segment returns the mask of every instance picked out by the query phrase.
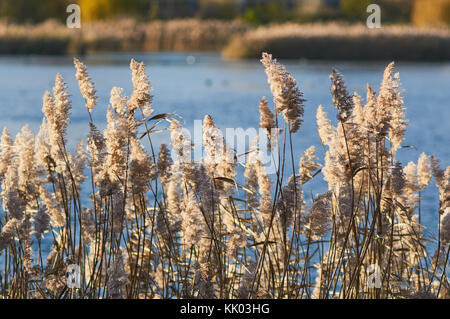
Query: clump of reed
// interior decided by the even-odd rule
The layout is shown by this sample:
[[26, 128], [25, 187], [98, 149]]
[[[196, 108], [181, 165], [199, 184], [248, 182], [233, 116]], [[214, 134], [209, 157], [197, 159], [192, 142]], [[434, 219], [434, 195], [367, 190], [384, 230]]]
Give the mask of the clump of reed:
[[[330, 76], [332, 99], [338, 115], [334, 125], [320, 105], [317, 110], [317, 126], [325, 158], [321, 161], [314, 147], [308, 148], [299, 159], [294, 155], [292, 140], [301, 128], [305, 100], [294, 77], [268, 53], [262, 57], [274, 103], [262, 98], [260, 102], [260, 126], [266, 134], [253, 140], [244, 159], [225, 143], [211, 117], [206, 115], [203, 122], [203, 159], [191, 161], [193, 143], [173, 114], [153, 114], [152, 88], [143, 64], [132, 60], [130, 64], [133, 91], [127, 97], [121, 88], [112, 87], [105, 131], [99, 132], [90, 114], [98, 107], [95, 87], [83, 63], [75, 58], [76, 78], [85, 101], [90, 130], [85, 140], [79, 142], [74, 152], [67, 149], [67, 131], [71, 103], [64, 80], [58, 73], [52, 93], [46, 91], [43, 98], [43, 122], [36, 137], [26, 125], [13, 139], [5, 128], [1, 137], [0, 172], [2, 205], [0, 227], [0, 257], [2, 261], [0, 295], [5, 298], [449, 298], [448, 267], [450, 246], [450, 167], [443, 169], [436, 158], [422, 154], [416, 163], [411, 162], [404, 166], [396, 158], [396, 151], [401, 147], [407, 123], [397, 74], [392, 63], [386, 68], [378, 95], [368, 86], [366, 101], [347, 92], [342, 75], [334, 70]], [[439, 189], [440, 211], [420, 212], [435, 215], [439, 219], [437, 238], [428, 237], [419, 221], [420, 193], [431, 181], [433, 175]], [[308, 182], [321, 174], [328, 185], [328, 191], [308, 198]], [[73, 263], [81, 268], [80, 288], [68, 288], [65, 273]], [[161, 143], [158, 150], [151, 140], [155, 133], [165, 128], [170, 131], [171, 147]], [[275, 174], [269, 175], [261, 158], [267, 146], [276, 168]], [[41, 243], [49, 238], [53, 242], [49, 253], [45, 254]], [[426, 246], [432, 240], [438, 248], [432, 253]], [[372, 280], [375, 263], [379, 268], [378, 277]], [[88, 201], [82, 196], [87, 191]]]
[[9, 23], [5, 20], [0, 21], [0, 54], [81, 54], [94, 52], [183, 51], [222, 51], [225, 58], [256, 58], [266, 51], [283, 58], [374, 60], [396, 59], [400, 60], [447, 60], [450, 55], [450, 32], [448, 28], [436, 29], [419, 28], [408, 26], [384, 26], [380, 29], [370, 29], [361, 24], [352, 25], [341, 23], [297, 24], [293, 23], [277, 24], [255, 28], [244, 22], [233, 21], [183, 19], [176, 20], [143, 22], [133, 19], [123, 18], [112, 21], [101, 21], [82, 23], [81, 29], [70, 29], [58, 22], [52, 20], [36, 25], [19, 25]]
[[44, 23], [37, 25], [23, 25], [11, 24], [4, 20], [0, 20], [0, 54], [65, 54], [70, 46], [71, 40], [69, 29], [65, 28], [59, 23], [50, 20]]
[[4, 20], [0, 24], [0, 54], [60, 54], [108, 51], [220, 51], [229, 41], [233, 35], [245, 32], [248, 28], [247, 23], [236, 21], [228, 21], [187, 19], [163, 21], [140, 22], [134, 19], [121, 19], [112, 21], [102, 21], [83, 23], [80, 29], [70, 29], [64, 25], [55, 21], [49, 21], [36, 25], [20, 25], [8, 23]]
[[[138, 21], [130, 19], [123, 19], [118, 23], [110, 21], [88, 23], [82, 29], [84, 41], [86, 42], [87, 49], [93, 51], [104, 51], [110, 49], [126, 51], [134, 50], [145, 51], [220, 51], [229, 41], [233, 35], [244, 33], [248, 28], [247, 23], [236, 21], [203, 20], [191, 19], [180, 19], [164, 21], [153, 21], [146, 23], [139, 23]], [[108, 47], [108, 43], [115, 43], [115, 47], [112, 48]]]
[[298, 58], [338, 60], [435, 60], [448, 60], [450, 53], [450, 32], [448, 28], [434, 29], [398, 25], [384, 26], [378, 29], [370, 29], [362, 24], [349, 25], [341, 23], [313, 24], [301, 24], [288, 23], [263, 26], [248, 31], [244, 34], [235, 36], [223, 51], [223, 55], [228, 58], [256, 58], [263, 52], [271, 52], [278, 57], [287, 58]]

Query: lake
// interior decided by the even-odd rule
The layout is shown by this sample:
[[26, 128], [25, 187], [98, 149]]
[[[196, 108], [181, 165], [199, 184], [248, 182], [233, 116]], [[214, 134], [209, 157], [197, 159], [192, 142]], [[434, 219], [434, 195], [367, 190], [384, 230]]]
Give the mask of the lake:
[[[192, 53], [170, 53], [140, 54], [99, 54], [80, 58], [85, 64], [98, 92], [99, 103], [94, 110], [93, 118], [101, 129], [105, 124], [105, 113], [109, 100], [109, 92], [113, 86], [123, 87], [128, 96], [131, 92], [131, 79], [128, 65], [131, 58], [145, 62], [153, 88], [155, 114], [174, 111], [185, 119], [184, 127], [192, 128], [195, 120], [201, 120], [205, 114], [210, 114], [220, 128], [257, 128], [259, 121], [258, 103], [261, 97], [266, 96], [270, 102], [272, 98], [263, 67], [257, 60], [226, 61], [216, 54]], [[0, 127], [7, 126], [11, 134], [15, 135], [23, 124], [29, 123], [31, 129], [36, 133], [42, 120], [42, 97], [45, 90], [51, 90], [56, 73], [60, 72], [68, 83], [73, 105], [69, 135], [70, 145], [75, 145], [77, 140], [85, 137], [88, 131], [88, 117], [75, 78], [75, 70], [70, 57], [46, 57], [38, 56], [16, 57], [2, 56], [0, 60]], [[412, 159], [416, 162], [421, 152], [440, 158], [444, 167], [450, 165], [450, 63], [414, 63], [400, 62], [396, 67], [401, 79], [409, 124], [404, 144], [416, 147], [398, 150], [398, 158], [405, 164]], [[330, 94], [330, 82], [328, 76], [332, 67], [336, 67], [343, 74], [350, 92], [355, 91], [364, 97], [367, 82], [377, 91], [385, 67], [391, 61], [379, 62], [342, 62], [288, 61], [280, 60], [296, 79], [301, 90], [306, 98], [304, 124], [294, 139], [296, 162], [303, 151], [311, 145], [316, 145], [319, 157], [323, 157], [316, 130], [315, 113], [318, 105], [322, 104], [330, 119], [335, 120]], [[423, 193], [422, 219], [432, 230], [436, 231], [438, 199], [434, 180]], [[315, 191], [325, 191], [326, 186], [319, 176], [309, 186]], [[158, 143], [169, 142], [167, 133], [159, 133], [152, 138]]]

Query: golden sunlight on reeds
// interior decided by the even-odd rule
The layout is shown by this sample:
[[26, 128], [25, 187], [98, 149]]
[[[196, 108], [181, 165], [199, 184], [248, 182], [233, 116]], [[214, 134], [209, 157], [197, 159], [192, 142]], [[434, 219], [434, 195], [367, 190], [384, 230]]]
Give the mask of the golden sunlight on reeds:
[[[400, 163], [395, 154], [401, 148], [407, 128], [399, 77], [392, 62], [385, 70], [378, 94], [368, 85], [366, 98], [348, 92], [342, 75], [334, 69], [330, 75], [332, 101], [338, 112], [337, 119], [329, 119], [323, 106], [317, 107], [317, 130], [323, 149], [307, 148], [299, 158], [293, 152], [292, 141], [302, 130], [305, 98], [292, 74], [270, 54], [264, 53], [261, 59], [273, 97], [259, 101], [260, 125], [265, 133], [252, 141], [244, 159], [224, 143], [212, 118], [207, 114], [203, 121], [203, 158], [196, 162], [189, 160], [193, 142], [183, 132], [181, 124], [173, 114], [157, 114], [152, 105], [152, 89], [144, 64], [132, 60], [130, 64], [133, 92], [127, 97], [121, 88], [112, 88], [106, 113], [107, 125], [103, 133], [98, 129], [90, 114], [99, 107], [95, 87], [84, 64], [75, 58], [76, 78], [85, 101], [90, 130], [73, 151], [67, 148], [67, 130], [72, 105], [64, 78], [57, 74], [52, 92], [44, 92], [42, 109], [44, 117], [39, 131], [35, 136], [26, 124], [14, 139], [4, 128], [0, 143], [1, 216], [0, 221], [0, 296], [4, 298], [359, 298], [449, 298], [448, 265], [450, 246], [450, 167], [443, 168], [431, 154], [422, 154], [416, 162]], [[440, 191], [434, 196], [439, 205], [439, 211], [420, 211], [421, 191], [434, 182]], [[67, 269], [72, 264], [79, 265], [82, 274], [80, 288], [68, 288], [66, 280]], [[322, 178], [328, 185], [328, 192], [309, 196], [308, 181]], [[437, 221], [434, 238], [420, 223], [419, 214], [434, 214]], [[171, 145], [155, 145], [151, 139], [159, 129], [170, 130]], [[263, 164], [262, 154], [268, 144], [277, 171], [270, 175]], [[44, 239], [53, 241], [49, 252], [45, 255], [41, 245]], [[378, 270], [379, 277], [373, 281], [372, 274]]]

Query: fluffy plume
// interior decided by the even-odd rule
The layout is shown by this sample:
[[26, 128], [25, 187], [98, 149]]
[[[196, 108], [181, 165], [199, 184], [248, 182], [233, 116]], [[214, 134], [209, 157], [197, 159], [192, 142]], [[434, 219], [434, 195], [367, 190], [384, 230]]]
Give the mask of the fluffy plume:
[[280, 214], [281, 223], [284, 230], [289, 229], [293, 224], [295, 217], [299, 222], [300, 218], [300, 214], [304, 212], [304, 208], [305, 204], [303, 198], [303, 194], [299, 179], [299, 176], [291, 175], [283, 189], [283, 193], [282, 197], [277, 203], [277, 208]]
[[0, 141], [0, 146], [1, 150], [0, 157], [0, 180], [2, 180], [14, 156], [14, 153], [12, 148], [13, 146], [13, 142], [6, 128], [4, 128]]
[[205, 150], [205, 155], [206, 155], [204, 160], [207, 165], [210, 172], [213, 177], [218, 164], [221, 161], [224, 149], [224, 142], [222, 134], [220, 130], [216, 127], [212, 118], [209, 114], [204, 117], [202, 131], [203, 129], [203, 146]]
[[[85, 181], [87, 177], [84, 173], [86, 166], [86, 161], [87, 159], [84, 142], [81, 139], [77, 144], [75, 152], [72, 154], [68, 153], [67, 156], [68, 160], [68, 164], [70, 168], [70, 171], [67, 171], [65, 175], [68, 181], [68, 186], [71, 191], [70, 195], [76, 197], [76, 193], [79, 193], [81, 189], [81, 184]], [[75, 192], [75, 194], [72, 193]]]
[[436, 182], [436, 186], [439, 187], [441, 184], [443, 180], [444, 176], [444, 171], [441, 167], [439, 159], [438, 159], [432, 155], [431, 158], [431, 164], [433, 177], [434, 177]]
[[334, 106], [338, 109], [338, 113], [337, 117], [339, 121], [345, 122], [349, 119], [352, 114], [353, 108], [353, 102], [351, 97], [348, 93], [342, 76], [337, 70], [333, 68], [330, 76], [331, 84], [331, 93]]
[[315, 161], [318, 159], [315, 155], [315, 148], [316, 147], [312, 146], [306, 150], [301, 158], [299, 163], [299, 167], [300, 183], [303, 184], [305, 183], [312, 178], [312, 173], [314, 173], [319, 167], [320, 169], [321, 164]]
[[329, 146], [335, 134], [334, 129], [331, 123], [323, 109], [322, 105], [321, 105], [317, 108], [316, 117], [318, 133], [322, 143]]
[[392, 190], [394, 194], [399, 195], [401, 194], [405, 185], [405, 176], [404, 176], [402, 164], [400, 162], [396, 162], [392, 170], [391, 177], [392, 175], [391, 182]]
[[442, 214], [448, 214], [450, 211], [450, 166], [448, 166], [445, 171], [444, 176], [439, 187], [440, 208], [439, 211]]
[[173, 119], [169, 127], [170, 132], [170, 136], [173, 149], [175, 150], [179, 161], [184, 162], [190, 162], [190, 156], [192, 148], [191, 140], [187, 133], [183, 130], [181, 126], [177, 120]]
[[160, 151], [158, 156], [157, 167], [160, 178], [162, 183], [165, 184], [167, 183], [170, 176], [171, 176], [170, 167], [172, 166], [173, 162], [170, 152], [166, 145], [167, 144], [161, 144], [160, 147]]
[[115, 111], [118, 114], [124, 117], [127, 111], [127, 98], [123, 93], [123, 89], [118, 87], [114, 87], [111, 89], [110, 96], [110, 103], [112, 107]]
[[52, 160], [55, 162], [57, 172], [63, 172], [66, 168], [65, 156], [66, 134], [67, 127], [70, 122], [69, 119], [69, 114], [71, 107], [71, 103], [69, 99], [69, 95], [67, 92], [67, 87], [61, 75], [57, 74], [53, 91], [54, 98], [47, 90], [44, 94], [42, 110], [47, 120], [49, 142]]
[[45, 232], [49, 230], [50, 224], [50, 218], [46, 211], [46, 208], [41, 206], [38, 210], [33, 219], [34, 223], [34, 227], [35, 235], [36, 239], [41, 239]]
[[450, 243], [450, 210], [447, 209], [447, 213], [446, 211], [441, 217], [440, 228], [441, 235], [441, 239], [444, 244], [449, 243]]
[[407, 123], [404, 117], [405, 109], [403, 106], [403, 99], [401, 96], [399, 89], [400, 86], [398, 73], [394, 75], [394, 63], [392, 62], [387, 67], [384, 72], [383, 79], [380, 88], [380, 92], [376, 102], [376, 112], [375, 116], [376, 120], [375, 128], [380, 136], [385, 136], [387, 132], [392, 145], [391, 151], [395, 153], [396, 150], [399, 149], [404, 138], [404, 134], [406, 131], [406, 125]]
[[319, 195], [313, 199], [312, 206], [309, 212], [308, 217], [308, 225], [310, 229], [311, 233], [311, 237], [313, 240], [317, 240], [324, 236], [328, 232], [330, 227], [331, 215], [331, 200], [331, 192], [327, 192], [327, 193]]
[[99, 174], [102, 168], [102, 164], [106, 154], [103, 152], [106, 146], [106, 142], [104, 137], [102, 133], [98, 130], [94, 123], [90, 123], [90, 129], [89, 134], [87, 138], [87, 149], [90, 156], [88, 158], [91, 169], [96, 181], [99, 179], [98, 173]]
[[37, 173], [35, 167], [34, 159], [35, 151], [35, 138], [30, 130], [27, 125], [24, 126], [19, 134], [17, 134], [14, 145], [18, 156], [18, 187], [22, 194], [26, 196], [27, 200], [34, 200], [36, 192], [35, 189], [38, 183], [37, 178]]
[[155, 168], [150, 157], [148, 155], [137, 139], [132, 138], [130, 142], [129, 169], [130, 170], [129, 175], [131, 187], [134, 194], [144, 193], [148, 190], [150, 181], [156, 177], [154, 169]]
[[352, 115], [353, 123], [358, 125], [356, 129], [362, 132], [366, 133], [365, 131], [367, 130], [366, 125], [366, 116], [364, 106], [362, 105], [362, 101], [360, 96], [359, 95], [355, 93], [353, 96], [353, 108]]
[[47, 213], [51, 219], [51, 224], [55, 227], [60, 227], [64, 225], [66, 220], [64, 212], [62, 208], [59, 204], [57, 200], [55, 195], [48, 192], [44, 185], [40, 185], [39, 190], [40, 197], [43, 204], [46, 208]]
[[78, 82], [81, 94], [85, 99], [86, 103], [86, 107], [90, 113], [97, 103], [96, 91], [93, 84], [91, 79], [88, 74], [86, 66], [82, 62], [75, 58], [74, 59], [74, 63], [76, 70], [76, 74], [75, 76]]
[[[126, 124], [114, 114], [111, 108], [108, 108], [107, 115], [107, 127], [104, 132], [107, 154], [104, 163], [102, 172], [104, 180], [107, 180], [115, 184], [124, 179], [125, 169], [125, 164], [127, 161], [127, 152], [126, 148], [127, 140], [126, 132], [127, 132]], [[113, 187], [113, 185], [108, 185], [106, 188]]]
[[[261, 161], [261, 150], [258, 148], [259, 138], [255, 137], [250, 146], [249, 152], [247, 157], [246, 168], [244, 175], [247, 181], [247, 187], [254, 192], [248, 194], [248, 199], [249, 205], [258, 209], [264, 226], [268, 226], [272, 215], [272, 196], [271, 191], [272, 183]], [[260, 199], [258, 200], [257, 192], [259, 189]]]
[[49, 123], [54, 127], [55, 133], [57, 133], [59, 137], [60, 143], [65, 141], [67, 127], [70, 122], [69, 117], [69, 113], [71, 109], [71, 102], [69, 99], [69, 95], [67, 92], [67, 85], [61, 75], [57, 74], [55, 81], [55, 84], [53, 89], [54, 103], [55, 112], [54, 113], [54, 121]]
[[15, 218], [11, 218], [2, 228], [2, 230], [0, 234], [0, 252], [4, 249], [10, 244], [15, 233], [17, 233], [19, 228], [21, 224], [21, 221]]
[[399, 78], [399, 74], [392, 75], [393, 71], [393, 64], [390, 64], [387, 68], [386, 78], [384, 79], [380, 89], [380, 96], [378, 102], [388, 104], [387, 108], [390, 110], [391, 116], [390, 124], [388, 133], [389, 135], [389, 139], [392, 144], [392, 151], [395, 151], [400, 148], [401, 144], [404, 139], [404, 135], [406, 131], [407, 121], [405, 118], [405, 109], [403, 106], [403, 99], [401, 96], [399, 89], [400, 85]]
[[3, 204], [6, 209], [11, 217], [20, 220], [23, 218], [25, 207], [25, 203], [20, 195], [19, 191], [19, 187], [18, 170], [17, 164], [10, 166], [7, 171], [4, 179], [2, 185], [2, 191], [1, 195], [3, 199]]
[[128, 102], [128, 110], [132, 113], [137, 109], [145, 106], [151, 103], [152, 99], [150, 93], [152, 89], [148, 78], [145, 72], [145, 66], [143, 62], [139, 63], [132, 59], [130, 63], [130, 68], [132, 72], [133, 91]]
[[274, 116], [268, 106], [267, 99], [263, 97], [260, 102], [259, 106], [260, 118], [260, 125], [259, 123], [260, 128], [264, 129], [265, 132], [269, 138], [270, 140], [271, 136], [271, 130], [275, 128]]
[[419, 189], [422, 190], [430, 183], [431, 179], [431, 167], [429, 158], [424, 154], [426, 153], [422, 153], [419, 158], [418, 161], [417, 167], [418, 181]]
[[403, 190], [403, 197], [404, 203], [412, 212], [415, 208], [415, 206], [419, 199], [417, 192], [419, 188], [418, 184], [417, 167], [413, 162], [409, 162], [403, 170], [405, 178], [405, 186]]
[[298, 88], [296, 81], [290, 73], [286, 71], [285, 67], [279, 63], [278, 63], [276, 59], [272, 59], [272, 55], [265, 53], [263, 53], [261, 61], [265, 68], [265, 69], [273, 96], [274, 100], [276, 115], [282, 113], [286, 121], [290, 126], [290, 131], [293, 133], [297, 132], [303, 121], [302, 117], [304, 113], [303, 103], [305, 102], [303, 95]]
[[197, 245], [204, 234], [204, 221], [200, 207], [197, 201], [192, 194], [189, 194], [187, 199], [185, 200], [184, 207], [181, 213], [182, 226], [182, 230], [183, 240], [187, 246], [187, 247], [191, 247], [193, 245]]

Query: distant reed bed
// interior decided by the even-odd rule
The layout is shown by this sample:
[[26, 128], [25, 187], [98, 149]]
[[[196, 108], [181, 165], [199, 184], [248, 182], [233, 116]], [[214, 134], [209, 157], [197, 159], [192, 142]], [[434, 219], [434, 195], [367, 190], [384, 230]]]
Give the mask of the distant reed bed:
[[228, 42], [232, 35], [243, 33], [248, 29], [248, 25], [241, 22], [211, 21], [204, 21], [192, 19], [163, 21], [156, 21], [145, 23], [139, 22], [133, 19], [118, 19], [120, 20], [83, 23], [81, 29], [69, 29], [64, 25], [54, 21], [49, 21], [36, 25], [23, 25], [11, 24], [6, 21], [0, 21], [0, 54], [59, 54], [82, 53], [105, 51], [220, 51]]
[[223, 55], [228, 58], [256, 58], [263, 52], [268, 51], [281, 58], [295, 58], [343, 60], [450, 60], [450, 28], [436, 29], [417, 28], [409, 26], [383, 26], [379, 29], [370, 29], [362, 24], [350, 25], [339, 23], [315, 24], [306, 24], [302, 25], [290, 23], [277, 25], [263, 26], [233, 38], [224, 50]]
[[[435, 157], [422, 153], [416, 162], [403, 164], [396, 159], [396, 153], [402, 146], [407, 126], [399, 78], [392, 62], [385, 70], [378, 94], [368, 85], [366, 99], [348, 92], [341, 74], [334, 69], [330, 75], [332, 101], [338, 112], [337, 118], [331, 121], [322, 106], [317, 107], [317, 131], [324, 148], [309, 147], [301, 154], [294, 154], [292, 142], [301, 132], [305, 99], [294, 77], [269, 54], [263, 53], [261, 61], [267, 75], [269, 99], [255, 100], [255, 111], [259, 110], [261, 132], [242, 155], [226, 143], [210, 115], [204, 116], [202, 132], [202, 158], [192, 161], [193, 143], [176, 114], [157, 114], [152, 104], [152, 88], [143, 64], [132, 60], [130, 65], [133, 88], [128, 97], [120, 87], [112, 87], [109, 105], [97, 105], [96, 90], [84, 64], [75, 58], [76, 78], [86, 106], [86, 116], [90, 129], [74, 150], [68, 150], [66, 132], [72, 105], [64, 79], [58, 73], [52, 92], [44, 92], [42, 107], [44, 118], [36, 136], [25, 126], [13, 139], [5, 128], [0, 139], [1, 210], [0, 215], [0, 297], [5, 298], [316, 298], [450, 298], [448, 262], [450, 250], [450, 166], [443, 168]], [[421, 192], [433, 182], [439, 190], [434, 197], [440, 208], [432, 212], [421, 208]], [[106, 110], [107, 125], [104, 131], [98, 130], [90, 114]], [[325, 193], [312, 194], [308, 182], [320, 178], [329, 186]], [[151, 139], [162, 129], [170, 132], [170, 144], [155, 145]], [[67, 273], [74, 265], [79, 266], [79, 285], [73, 287], [67, 283]], [[423, 214], [436, 215], [436, 229], [426, 230], [420, 222]], [[270, 175], [263, 159], [266, 154], [275, 162], [275, 170]], [[49, 254], [45, 254], [42, 245], [44, 239], [52, 241]]]
[[184, 20], [157, 21], [146, 23], [139, 23], [134, 20], [121, 20], [118, 24], [114, 21], [99, 22], [87, 24], [81, 29], [83, 38], [88, 51], [109, 51], [113, 50], [126, 51], [131, 51], [135, 50], [142, 51], [220, 51], [228, 42], [232, 35], [244, 33], [248, 28], [247, 24], [236, 21], [232, 22], [209, 20], [204, 21], [193, 19], [188, 19]]
[[81, 29], [69, 29], [64, 25], [54, 21], [49, 21], [36, 25], [22, 25], [10, 24], [6, 20], [0, 21], [0, 54], [83, 54], [95, 52], [147, 52], [170, 51], [210, 51], [221, 52], [225, 58], [256, 58], [263, 52], [268, 51], [281, 58], [333, 59], [354, 60], [450, 60], [450, 30], [445, 28], [441, 29], [429, 29], [406, 26], [384, 26], [380, 29], [370, 29], [363, 25], [351, 25], [340, 23], [314, 24], [296, 24], [292, 23], [264, 26], [255, 28], [244, 22], [236, 21], [203, 20], [189, 19], [162, 21], [142, 22], [132, 19], [120, 19], [118, 20], [83, 23]]
[[63, 54], [67, 52], [71, 42], [69, 31], [69, 29], [64, 28], [61, 24], [50, 21], [42, 24], [33, 26], [29, 25], [20, 25], [10, 24], [4, 21], [0, 21], [0, 54]]

